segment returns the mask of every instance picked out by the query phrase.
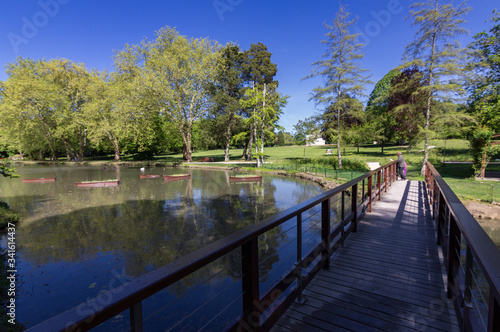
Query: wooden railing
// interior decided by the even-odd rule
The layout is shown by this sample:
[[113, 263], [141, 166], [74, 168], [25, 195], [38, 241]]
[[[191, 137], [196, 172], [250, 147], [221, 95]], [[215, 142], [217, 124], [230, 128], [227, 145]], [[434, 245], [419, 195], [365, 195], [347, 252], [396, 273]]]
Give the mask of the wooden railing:
[[[371, 211], [372, 204], [378, 200], [396, 178], [396, 164], [392, 162], [384, 166], [297, 205], [224, 238], [125, 284], [45, 321], [26, 331], [85, 331], [97, 326], [128, 309], [130, 314], [130, 331], [143, 331], [142, 301], [238, 248], [241, 250], [241, 270], [242, 282], [241, 296], [243, 311], [227, 326], [227, 330], [269, 330], [293, 301], [300, 296], [302, 290], [321, 268], [328, 269], [330, 257], [337, 248], [343, 245], [345, 238], [352, 232], [356, 232], [358, 221], [367, 210]], [[296, 218], [297, 235], [296, 241], [297, 260], [278, 281], [262, 296], [259, 287], [259, 263], [258, 236]], [[303, 255], [302, 224], [302, 217], [304, 213], [318, 206], [321, 208], [321, 242]], [[336, 215], [340, 215], [338, 222], [331, 227], [331, 201], [335, 198], [342, 201]]]
[[453, 299], [456, 313], [463, 331], [485, 331], [496, 332], [500, 331], [500, 251], [469, 212], [431, 164], [427, 162], [426, 173], [426, 180], [429, 199], [437, 225], [437, 241], [443, 251], [447, 273], [447, 296]]

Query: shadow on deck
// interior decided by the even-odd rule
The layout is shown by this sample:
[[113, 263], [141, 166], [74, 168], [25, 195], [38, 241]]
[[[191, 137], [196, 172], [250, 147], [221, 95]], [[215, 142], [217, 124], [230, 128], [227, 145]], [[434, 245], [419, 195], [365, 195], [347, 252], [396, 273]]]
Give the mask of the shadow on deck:
[[431, 214], [424, 181], [395, 182], [390, 191], [378, 202], [372, 213], [366, 215], [359, 225], [357, 233], [353, 233], [347, 240], [344, 247], [339, 249], [331, 258], [329, 270], [321, 270], [303, 292], [304, 304], [296, 303], [292, 304], [271, 331], [411, 331], [415, 330], [430, 331], [458, 331], [459, 328], [452, 301], [446, 297], [446, 277], [442, 262], [443, 258], [441, 250], [436, 244], [436, 226]]

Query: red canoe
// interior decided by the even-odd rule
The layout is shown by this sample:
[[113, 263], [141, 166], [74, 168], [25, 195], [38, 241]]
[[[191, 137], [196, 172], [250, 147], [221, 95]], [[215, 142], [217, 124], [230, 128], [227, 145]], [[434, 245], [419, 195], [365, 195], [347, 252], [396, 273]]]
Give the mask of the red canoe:
[[191, 175], [189, 174], [181, 174], [177, 175], [163, 175], [164, 181], [166, 182], [179, 180], [183, 179], [187, 179], [191, 177]]
[[76, 185], [78, 187], [85, 187], [89, 188], [102, 187], [116, 187], [119, 185], [119, 181], [104, 181], [100, 182], [77, 182]]
[[243, 181], [258, 181], [262, 180], [262, 176], [258, 175], [253, 176], [251, 175], [243, 177], [231, 176], [229, 177], [230, 181], [234, 182]]
[[22, 182], [25, 183], [38, 183], [49, 182], [53, 182], [57, 179], [55, 177], [53, 178], [43, 178], [27, 179], [23, 179]]
[[161, 176], [159, 175], [140, 175], [140, 179], [156, 178], [158, 178]]

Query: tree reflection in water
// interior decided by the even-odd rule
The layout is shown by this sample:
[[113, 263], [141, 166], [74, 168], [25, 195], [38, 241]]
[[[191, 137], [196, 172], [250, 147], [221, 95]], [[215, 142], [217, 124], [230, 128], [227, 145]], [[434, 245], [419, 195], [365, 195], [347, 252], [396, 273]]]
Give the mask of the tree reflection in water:
[[[118, 285], [113, 279], [129, 279], [144, 274], [291, 206], [320, 193], [321, 189], [316, 185], [292, 179], [265, 177], [262, 182], [230, 183], [228, 171], [188, 170], [192, 178], [165, 183], [160, 179], [139, 180], [139, 168], [119, 167], [115, 170], [87, 167], [19, 167], [18, 171], [22, 178], [56, 176], [56, 182], [43, 184], [23, 184], [20, 179], [0, 179], [0, 198], [22, 213], [23, 220], [17, 229], [19, 265], [23, 267], [19, 275], [21, 286], [18, 315], [19, 321], [31, 326]], [[156, 304], [145, 304], [145, 312], [152, 311], [196, 285], [223, 270], [211, 283], [227, 284], [241, 277], [240, 252], [233, 252], [152, 298], [150, 302], [163, 302]], [[259, 252], [263, 262], [260, 267], [263, 283], [280, 255], [278, 251], [287, 240], [287, 234], [280, 234], [281, 228], [275, 228], [260, 239]], [[114, 177], [121, 181], [118, 188], [100, 188], [84, 189], [76, 188], [75, 182], [87, 180], [101, 180]], [[168, 169], [151, 169], [152, 174], [174, 174], [180, 171]], [[159, 319], [162, 325], [169, 319], [176, 319], [172, 312]], [[118, 317], [113, 323], [116, 327], [127, 321], [126, 317]], [[41, 302], [58, 304], [49, 306], [40, 306]], [[193, 296], [185, 301], [200, 300]]]

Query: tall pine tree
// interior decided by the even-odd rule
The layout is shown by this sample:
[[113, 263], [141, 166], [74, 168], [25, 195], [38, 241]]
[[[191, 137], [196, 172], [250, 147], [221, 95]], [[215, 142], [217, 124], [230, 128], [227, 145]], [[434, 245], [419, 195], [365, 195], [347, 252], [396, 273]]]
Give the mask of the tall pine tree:
[[465, 52], [456, 38], [466, 33], [466, 30], [462, 27], [465, 22], [463, 18], [471, 9], [463, 2], [457, 6], [453, 6], [453, 1], [445, 0], [427, 0], [410, 5], [410, 19], [412, 19], [412, 25], [417, 27], [415, 38], [406, 48], [403, 67], [417, 66], [419, 71], [423, 74], [423, 86], [417, 89], [416, 94], [426, 94], [425, 121], [424, 133], [425, 137], [424, 157], [421, 174], [424, 175], [428, 156], [431, 125], [433, 114], [433, 105], [436, 105], [435, 101], [439, 101], [441, 105], [452, 102], [455, 97], [464, 91], [456, 79], [461, 74], [463, 67], [463, 58]]
[[324, 59], [313, 63], [312, 74], [305, 79], [319, 76], [323, 77], [324, 82], [322, 86], [313, 89], [311, 100], [315, 101], [316, 105], [322, 105], [327, 113], [333, 116], [337, 122], [337, 130], [336, 137], [337, 143], [338, 165], [339, 169], [342, 169], [341, 150], [342, 137], [344, 125], [342, 119], [345, 118], [342, 113], [347, 110], [352, 109], [356, 109], [359, 105], [356, 97], [363, 95], [364, 85], [370, 83], [365, 73], [367, 70], [361, 68], [359, 63], [363, 57], [361, 51], [363, 45], [356, 41], [357, 34], [353, 34], [349, 31], [358, 19], [349, 20], [350, 14], [344, 5], [340, 4], [339, 9], [335, 17], [333, 25], [324, 24], [327, 30], [326, 39], [321, 42], [326, 45], [326, 52], [323, 56]]

